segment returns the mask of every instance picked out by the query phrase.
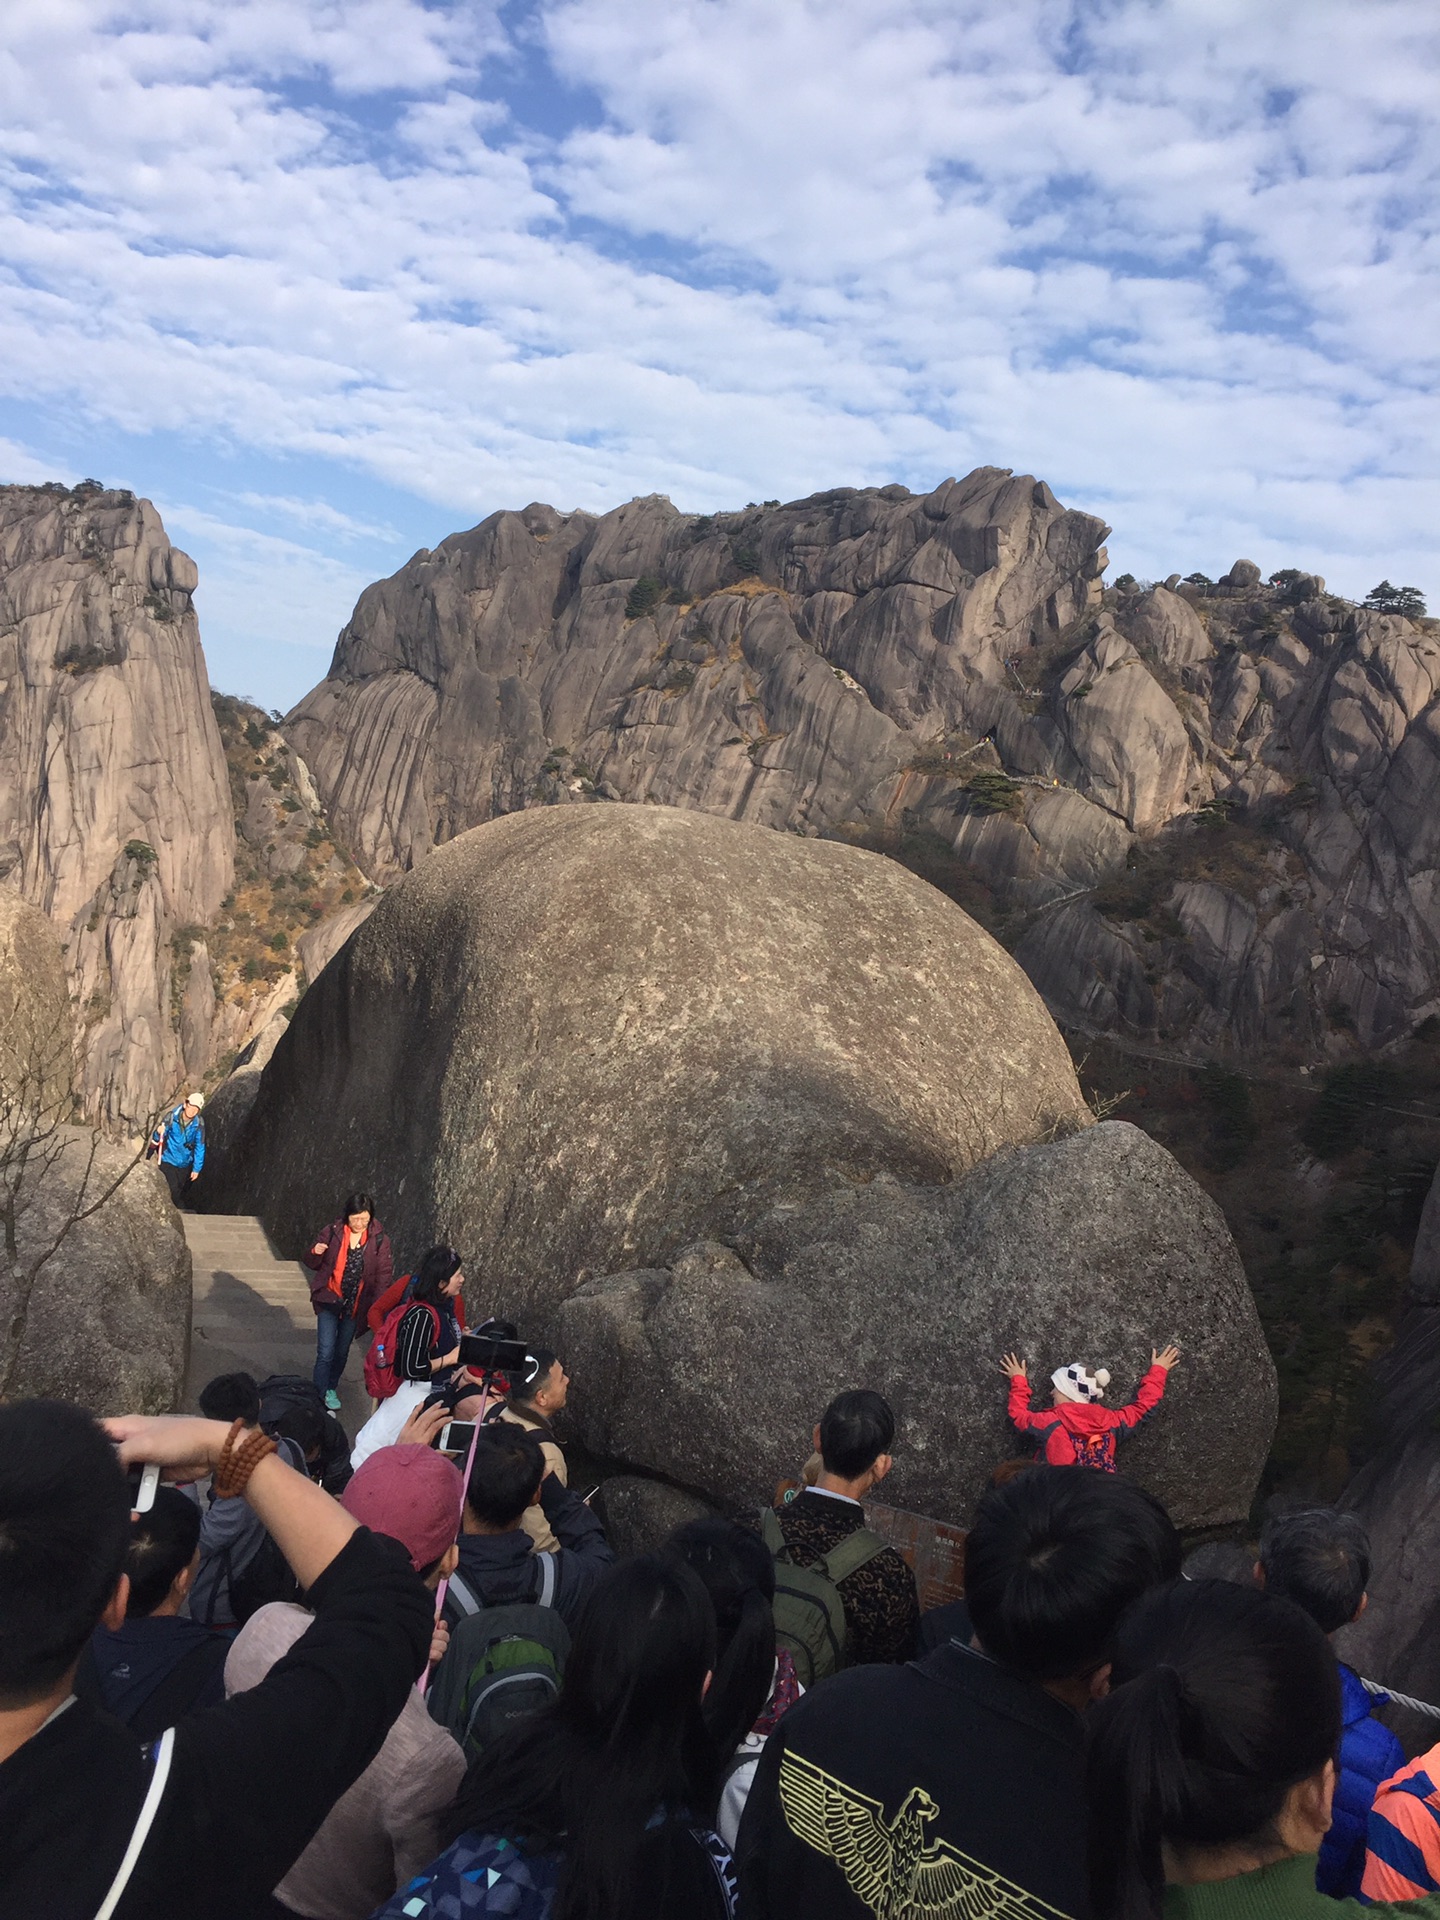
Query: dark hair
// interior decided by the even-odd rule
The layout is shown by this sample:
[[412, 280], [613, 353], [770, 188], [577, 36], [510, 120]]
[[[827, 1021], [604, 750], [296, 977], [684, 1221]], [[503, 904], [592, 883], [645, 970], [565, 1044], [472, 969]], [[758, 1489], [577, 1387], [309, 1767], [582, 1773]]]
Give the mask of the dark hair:
[[176, 1577], [190, 1565], [198, 1546], [201, 1518], [197, 1504], [174, 1487], [158, 1487], [152, 1509], [133, 1518], [125, 1566], [131, 1582], [126, 1618], [148, 1617], [164, 1602]]
[[715, 1661], [715, 1617], [705, 1587], [689, 1568], [661, 1555], [643, 1555], [615, 1566], [599, 1581], [581, 1615], [558, 1699], [483, 1750], [460, 1789], [443, 1841], [466, 1831], [499, 1834], [563, 1856], [552, 1920], [623, 1920], [632, 1913], [635, 1864], [649, 1823], [660, 1808], [708, 1823], [718, 1799], [719, 1763], [702, 1715], [701, 1688]]
[[322, 1405], [298, 1402], [286, 1405], [278, 1415], [263, 1422], [264, 1430], [275, 1438], [287, 1438], [296, 1444], [307, 1461], [315, 1450], [323, 1448], [327, 1430], [327, 1415]]
[[363, 1191], [349, 1194], [344, 1202], [341, 1218], [346, 1221], [352, 1214], [363, 1211], [369, 1214], [373, 1222], [377, 1211], [375, 1201], [372, 1195]]
[[229, 1423], [238, 1418], [251, 1427], [258, 1423], [260, 1408], [259, 1384], [249, 1372], [236, 1372], [217, 1376], [201, 1389], [198, 1402], [201, 1413], [208, 1418]]
[[531, 1346], [527, 1357], [530, 1363], [523, 1381], [512, 1377], [509, 1398], [517, 1404], [528, 1404], [533, 1395], [544, 1385], [558, 1359], [558, 1355], [548, 1348]]
[[1309, 1508], [1290, 1511], [1270, 1519], [1262, 1530], [1258, 1555], [1268, 1590], [1299, 1605], [1328, 1635], [1353, 1620], [1367, 1588], [1371, 1566], [1370, 1541], [1357, 1515], [1332, 1508]]
[[1337, 1663], [1324, 1633], [1302, 1609], [1265, 1591], [1222, 1580], [1182, 1581], [1144, 1598], [1127, 1615], [1118, 1631], [1110, 1693], [1090, 1710], [1088, 1774], [1092, 1900], [1097, 1920], [1159, 1920], [1164, 1892], [1163, 1844], [1212, 1848], [1264, 1836], [1294, 1785], [1315, 1775], [1334, 1756], [1342, 1729]]
[[661, 1551], [687, 1565], [704, 1583], [716, 1614], [717, 1656], [712, 1681], [704, 1702], [704, 1717], [720, 1754], [729, 1757], [751, 1730], [771, 1692], [775, 1675], [776, 1637], [772, 1605], [776, 1583], [774, 1558], [756, 1533], [718, 1516], [697, 1518], [672, 1531]]
[[120, 1578], [130, 1536], [130, 1497], [114, 1446], [90, 1414], [75, 1406], [47, 1400], [28, 1400], [0, 1406], [0, 1710], [23, 1706], [40, 1699], [63, 1678], [83, 1650]]
[[416, 1267], [411, 1296], [412, 1302], [423, 1302], [447, 1311], [446, 1298], [442, 1291], [462, 1264], [461, 1256], [448, 1246], [436, 1246], [427, 1250]]
[[546, 1467], [539, 1442], [528, 1432], [510, 1423], [483, 1426], [475, 1438], [466, 1501], [474, 1517], [489, 1525], [505, 1529], [516, 1524], [534, 1497]]
[[1039, 1466], [986, 1493], [978, 1504], [965, 1547], [965, 1600], [984, 1651], [1007, 1666], [1041, 1681], [1092, 1672], [1105, 1659], [1115, 1625], [1124, 1609], [1148, 1589], [1178, 1576], [1182, 1552], [1179, 1536], [1159, 1502], [1132, 1482], [1067, 1466]]
[[880, 1455], [890, 1451], [895, 1432], [895, 1420], [889, 1405], [878, 1392], [863, 1389], [843, 1392], [831, 1400], [820, 1420], [820, 1450], [826, 1471], [845, 1480], [854, 1480], [866, 1472]]

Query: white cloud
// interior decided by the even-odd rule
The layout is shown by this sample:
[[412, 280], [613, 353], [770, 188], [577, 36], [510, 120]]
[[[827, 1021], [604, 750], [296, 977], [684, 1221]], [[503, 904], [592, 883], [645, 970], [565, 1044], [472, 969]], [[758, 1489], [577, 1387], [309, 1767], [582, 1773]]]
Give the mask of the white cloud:
[[[1115, 556], [1138, 572], [1297, 558], [1362, 591], [1382, 572], [1440, 589], [1434, 573], [1437, 287], [1435, 90], [1440, 18], [1424, 0], [1117, 0], [1101, 9], [1052, 0], [774, 0], [538, 0], [533, 29], [552, 66], [554, 110], [580, 102], [582, 124], [557, 137], [526, 123], [519, 54], [489, 0], [150, 0], [142, 14], [113, 0], [11, 0], [0, 21], [0, 392], [120, 427], [341, 464], [463, 517], [535, 497], [599, 508], [655, 487], [694, 507], [898, 476], [922, 485], [981, 461], [1031, 468], [1116, 523]], [[317, 568], [315, 594], [286, 588], [285, 629], [320, 613], [386, 526], [253, 487], [236, 507], [316, 537], [284, 565]], [[210, 599], [255, 586], [233, 558]]]

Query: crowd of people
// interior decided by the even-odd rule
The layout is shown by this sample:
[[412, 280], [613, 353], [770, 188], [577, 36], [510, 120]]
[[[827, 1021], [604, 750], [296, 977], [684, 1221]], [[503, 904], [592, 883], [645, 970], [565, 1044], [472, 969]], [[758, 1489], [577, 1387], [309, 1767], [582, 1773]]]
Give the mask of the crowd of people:
[[[1370, 1549], [1353, 1515], [1311, 1508], [1271, 1519], [1246, 1582], [1186, 1578], [1180, 1536], [1157, 1500], [1115, 1470], [1113, 1438], [1159, 1402], [1175, 1349], [1157, 1354], [1135, 1403], [1107, 1421], [1030, 1415], [1024, 1367], [1007, 1355], [1016, 1424], [1039, 1439], [1039, 1456], [1005, 1463], [976, 1503], [964, 1550], [964, 1598], [923, 1614], [910, 1566], [867, 1522], [865, 1507], [905, 1440], [885, 1399], [867, 1388], [839, 1393], [820, 1414], [801, 1488], [756, 1514], [694, 1518], [648, 1552], [618, 1559], [591, 1504], [568, 1484], [561, 1420], [569, 1382], [562, 1358], [494, 1326], [467, 1333], [454, 1250], [436, 1247], [399, 1280], [371, 1196], [357, 1192], [311, 1249], [319, 1332], [314, 1379], [212, 1380], [198, 1417], [106, 1419], [55, 1401], [0, 1405], [0, 1914], [63, 1920], [471, 1920], [991, 1920], [1256, 1920], [1417, 1898], [1440, 1920], [1440, 1749], [1409, 1762], [1329, 1638], [1366, 1608]], [[352, 1446], [329, 1405], [357, 1327], [373, 1333], [366, 1378], [387, 1389]], [[1056, 1408], [1092, 1413], [1109, 1378], [1075, 1363], [1053, 1375]], [[152, 1500], [135, 1485], [145, 1466], [164, 1473]]]

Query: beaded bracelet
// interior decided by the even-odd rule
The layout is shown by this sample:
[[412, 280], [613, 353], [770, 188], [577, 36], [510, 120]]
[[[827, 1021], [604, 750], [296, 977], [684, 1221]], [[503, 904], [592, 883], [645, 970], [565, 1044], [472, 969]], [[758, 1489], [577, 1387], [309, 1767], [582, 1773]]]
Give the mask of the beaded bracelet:
[[212, 1491], [217, 1498], [233, 1497], [244, 1491], [256, 1467], [262, 1459], [278, 1451], [277, 1442], [257, 1428], [237, 1447], [236, 1440], [245, 1430], [244, 1420], [236, 1419], [232, 1424], [212, 1477]]

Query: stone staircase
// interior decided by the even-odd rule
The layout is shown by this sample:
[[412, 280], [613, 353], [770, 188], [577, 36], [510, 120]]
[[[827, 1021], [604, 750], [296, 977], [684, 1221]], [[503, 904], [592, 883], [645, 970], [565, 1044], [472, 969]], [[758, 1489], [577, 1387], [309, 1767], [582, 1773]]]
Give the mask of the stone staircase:
[[[260, 1221], [253, 1216], [181, 1213], [193, 1264], [192, 1340], [184, 1406], [195, 1411], [202, 1386], [219, 1374], [244, 1370], [261, 1380], [273, 1373], [311, 1374], [315, 1351], [314, 1318], [309, 1302], [307, 1270], [277, 1253]], [[352, 1439], [369, 1414], [370, 1404], [363, 1387], [363, 1359], [358, 1342], [352, 1349], [341, 1388], [341, 1419]]]

